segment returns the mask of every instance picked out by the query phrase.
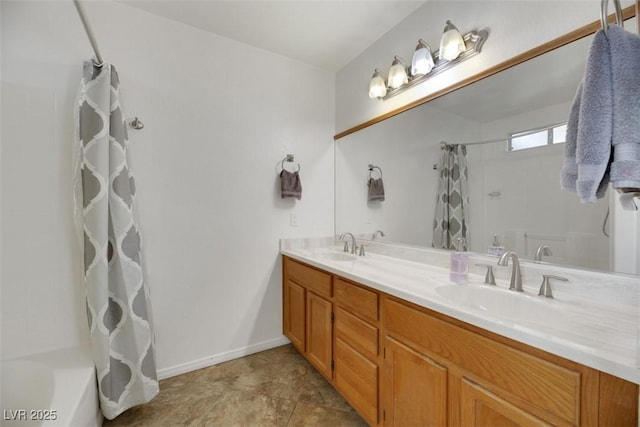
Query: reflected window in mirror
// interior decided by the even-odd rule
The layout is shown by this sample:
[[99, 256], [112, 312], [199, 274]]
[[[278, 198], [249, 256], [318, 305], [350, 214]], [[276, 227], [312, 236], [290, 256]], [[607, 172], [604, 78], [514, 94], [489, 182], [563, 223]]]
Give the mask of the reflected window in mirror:
[[566, 123], [561, 123], [532, 131], [520, 132], [511, 134], [508, 141], [508, 151], [514, 151], [533, 148], [566, 142], [566, 133], [567, 127]]

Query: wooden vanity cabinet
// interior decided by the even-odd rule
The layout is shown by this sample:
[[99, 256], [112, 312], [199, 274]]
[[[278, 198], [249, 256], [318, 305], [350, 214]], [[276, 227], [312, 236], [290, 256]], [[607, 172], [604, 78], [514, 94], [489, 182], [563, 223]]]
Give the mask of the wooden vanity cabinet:
[[332, 301], [332, 279], [331, 275], [284, 257], [283, 264], [283, 332], [291, 341], [294, 346], [328, 379], [332, 380], [333, 340], [332, 325], [333, 314]]
[[[637, 424], [638, 400], [638, 386], [634, 384], [446, 316], [384, 294], [382, 300], [385, 339], [384, 356], [384, 383], [382, 399], [385, 426], [404, 426], [412, 424], [396, 417], [398, 406], [409, 408], [424, 408], [414, 425], [466, 426], [633, 426]], [[611, 392], [613, 388], [626, 397], [622, 398]], [[425, 405], [431, 405], [430, 410], [424, 409]]]
[[284, 332], [294, 345], [330, 382], [369, 424], [400, 427], [427, 426], [637, 426], [639, 387], [632, 383], [485, 330], [284, 257], [283, 262], [283, 288]]
[[283, 257], [283, 325], [284, 333], [292, 343], [331, 383], [349, 402], [370, 425], [377, 425], [379, 417], [378, 395], [379, 391], [379, 293], [337, 277], [333, 277], [321, 271], [291, 259]]

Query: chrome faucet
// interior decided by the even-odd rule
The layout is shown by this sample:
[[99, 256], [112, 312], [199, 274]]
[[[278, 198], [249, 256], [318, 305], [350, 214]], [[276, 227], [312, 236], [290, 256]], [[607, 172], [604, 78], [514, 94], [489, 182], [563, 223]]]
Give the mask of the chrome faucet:
[[522, 279], [522, 275], [519, 261], [518, 257], [516, 253], [511, 251], [506, 251], [500, 258], [497, 265], [504, 266], [508, 266], [508, 261], [510, 257], [512, 260], [512, 273], [511, 277], [509, 290], [519, 292], [523, 292]]
[[372, 236], [371, 240], [375, 240], [377, 236], [384, 237], [385, 235], [385, 233], [381, 230], [376, 230], [372, 235]]
[[339, 240], [344, 240], [344, 238], [348, 236], [350, 237], [352, 241], [351, 250], [349, 251], [348, 241], [347, 243], [345, 240], [344, 252], [349, 252], [352, 254], [356, 254], [357, 245], [355, 236], [352, 233], [346, 232], [344, 233], [343, 233], [339, 236]]
[[552, 256], [553, 254], [549, 246], [545, 245], [540, 245], [537, 249], [534, 260], [538, 262], [542, 261], [542, 256]]

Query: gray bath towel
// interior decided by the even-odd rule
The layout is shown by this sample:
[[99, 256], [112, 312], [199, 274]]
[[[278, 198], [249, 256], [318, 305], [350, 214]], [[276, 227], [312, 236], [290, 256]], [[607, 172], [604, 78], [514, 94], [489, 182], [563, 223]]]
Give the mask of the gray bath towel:
[[385, 201], [385, 194], [383, 182], [382, 178], [374, 179], [370, 178], [368, 182], [368, 201]]
[[[604, 32], [600, 29], [595, 35], [587, 59], [585, 73], [581, 85], [582, 91], [576, 95], [569, 119], [567, 132], [568, 140], [565, 146], [565, 156], [563, 169], [561, 175], [561, 185], [563, 189], [577, 192], [582, 202], [593, 202], [604, 196], [609, 180], [608, 172], [610, 163], [613, 113], [613, 94], [609, 44]], [[575, 147], [572, 139], [575, 134]]]
[[290, 172], [283, 169], [280, 173], [281, 195], [282, 198], [296, 198], [297, 200], [301, 200], [302, 189], [300, 177], [298, 172]]
[[581, 98], [583, 86], [583, 80], [579, 85], [570, 109], [569, 117], [567, 122], [566, 139], [564, 149], [564, 158], [563, 167], [561, 171], [561, 188], [566, 191], [577, 192], [576, 185], [578, 177], [578, 168], [576, 158], [577, 139]]
[[611, 58], [613, 89], [613, 134], [612, 138], [613, 152], [613, 162], [611, 166], [611, 181], [614, 188], [620, 189], [640, 191], [640, 36], [626, 31], [618, 26], [613, 25], [608, 28], [608, 35]]

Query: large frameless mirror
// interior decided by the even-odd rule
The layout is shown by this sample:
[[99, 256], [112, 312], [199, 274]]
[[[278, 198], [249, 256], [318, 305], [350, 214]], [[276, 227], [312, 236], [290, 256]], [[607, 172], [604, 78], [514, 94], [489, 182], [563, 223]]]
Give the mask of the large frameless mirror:
[[[595, 204], [582, 204], [576, 194], [560, 190], [560, 174], [563, 158], [565, 125], [572, 100], [584, 71], [585, 60], [593, 36], [588, 36], [546, 53], [369, 127], [336, 140], [336, 232], [349, 231], [369, 239], [377, 229], [386, 235], [375, 240], [427, 247], [433, 246], [434, 224], [443, 141], [450, 145], [465, 144], [469, 199], [467, 244], [470, 251], [486, 254], [496, 235], [500, 245], [517, 252], [522, 258], [533, 259], [541, 246], [548, 246], [553, 254], [543, 256], [545, 262], [599, 270], [616, 271], [616, 247], [622, 247], [613, 234], [616, 221], [638, 221], [637, 216], [621, 217], [610, 213], [616, 198], [613, 190]], [[385, 201], [367, 202], [367, 184], [370, 163], [379, 167], [384, 175]], [[632, 239], [637, 248], [638, 235], [619, 233], [618, 239]], [[624, 23], [627, 28], [636, 28], [635, 18]]]

